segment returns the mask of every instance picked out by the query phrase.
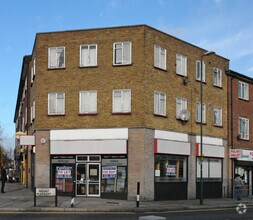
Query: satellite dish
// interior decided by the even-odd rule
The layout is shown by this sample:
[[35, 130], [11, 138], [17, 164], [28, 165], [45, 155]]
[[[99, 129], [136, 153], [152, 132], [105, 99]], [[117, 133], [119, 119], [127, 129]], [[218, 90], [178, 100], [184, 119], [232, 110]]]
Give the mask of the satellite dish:
[[180, 119], [183, 121], [188, 121], [190, 116], [190, 112], [186, 109], [185, 109], [181, 110], [181, 111], [179, 115]]

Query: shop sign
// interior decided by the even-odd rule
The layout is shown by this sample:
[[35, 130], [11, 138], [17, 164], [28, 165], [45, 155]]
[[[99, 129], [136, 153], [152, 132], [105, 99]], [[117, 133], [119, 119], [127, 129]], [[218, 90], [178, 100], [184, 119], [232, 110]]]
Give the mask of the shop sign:
[[102, 166], [127, 166], [127, 159], [120, 159], [117, 158], [113, 159], [102, 159]]
[[240, 149], [230, 149], [230, 158], [241, 158], [242, 156], [242, 150]]
[[55, 196], [56, 194], [56, 188], [36, 188], [36, 194], [37, 198], [39, 196]]
[[71, 174], [72, 168], [73, 167], [66, 167], [62, 166], [64, 167], [56, 167], [56, 178], [72, 178]]
[[109, 167], [102, 167], [102, 179], [115, 179], [117, 174], [117, 167], [115, 166], [111, 166]]
[[170, 163], [167, 167], [167, 174], [165, 175], [172, 176], [176, 176], [176, 165], [170, 165]]

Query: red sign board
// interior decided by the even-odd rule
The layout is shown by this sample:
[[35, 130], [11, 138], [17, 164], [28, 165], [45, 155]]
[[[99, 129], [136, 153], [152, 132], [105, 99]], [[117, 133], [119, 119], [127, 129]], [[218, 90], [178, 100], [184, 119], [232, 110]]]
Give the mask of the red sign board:
[[240, 158], [242, 155], [242, 150], [240, 149], [230, 149], [230, 158]]

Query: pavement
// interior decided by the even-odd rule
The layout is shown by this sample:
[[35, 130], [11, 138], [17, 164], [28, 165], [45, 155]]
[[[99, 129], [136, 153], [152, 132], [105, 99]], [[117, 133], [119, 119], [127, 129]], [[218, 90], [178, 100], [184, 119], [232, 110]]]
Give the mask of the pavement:
[[212, 209], [235, 208], [240, 204], [246, 205], [246, 207], [253, 206], [253, 199], [248, 197], [243, 198], [241, 201], [237, 201], [231, 198], [209, 199], [203, 199], [203, 205], [199, 205], [199, 199], [187, 200], [153, 201], [139, 201], [139, 207], [136, 207], [136, 201], [121, 200], [105, 199], [97, 198], [75, 197], [74, 207], [71, 207], [71, 197], [61, 196], [57, 196], [57, 207], [55, 207], [55, 197], [36, 197], [36, 208], [34, 205], [34, 193], [29, 189], [20, 183], [6, 183], [5, 192], [0, 194], [0, 212], [157, 212], [195, 210]]

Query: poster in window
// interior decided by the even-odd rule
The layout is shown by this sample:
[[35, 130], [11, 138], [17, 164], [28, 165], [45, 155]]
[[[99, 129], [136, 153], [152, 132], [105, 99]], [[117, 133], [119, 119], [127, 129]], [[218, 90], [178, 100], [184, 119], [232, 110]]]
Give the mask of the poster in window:
[[167, 172], [166, 175], [169, 176], [176, 176], [176, 165], [172, 165], [168, 164], [167, 168]]
[[117, 167], [115, 166], [109, 166], [107, 167], [102, 167], [102, 179], [115, 179], [117, 175]]
[[72, 178], [72, 174], [71, 176], [72, 171], [72, 167], [67, 167], [63, 166], [59, 167], [57, 165], [56, 170], [56, 178], [62, 178], [60, 179], [67, 178]]

